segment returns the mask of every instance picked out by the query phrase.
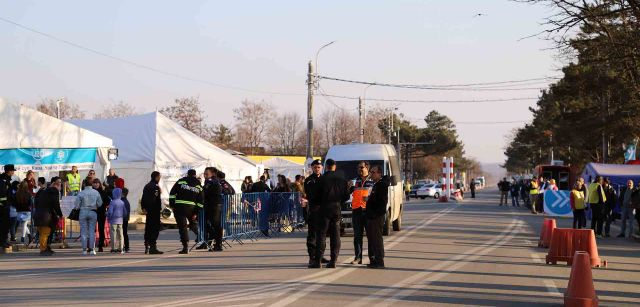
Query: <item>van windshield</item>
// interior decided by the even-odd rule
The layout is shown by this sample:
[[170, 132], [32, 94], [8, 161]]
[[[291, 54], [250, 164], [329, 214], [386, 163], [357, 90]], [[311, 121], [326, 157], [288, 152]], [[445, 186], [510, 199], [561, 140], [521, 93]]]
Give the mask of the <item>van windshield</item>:
[[[358, 175], [358, 165], [361, 160], [355, 161], [336, 161], [336, 174], [342, 177], [347, 180], [355, 179]], [[367, 162], [369, 162], [370, 166], [378, 165], [384, 168], [384, 160], [371, 160]]]

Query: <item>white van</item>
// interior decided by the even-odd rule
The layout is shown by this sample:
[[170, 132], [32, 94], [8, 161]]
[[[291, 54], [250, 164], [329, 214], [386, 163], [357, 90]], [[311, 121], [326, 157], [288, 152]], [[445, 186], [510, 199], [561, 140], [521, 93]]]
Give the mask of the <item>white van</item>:
[[[386, 221], [383, 230], [383, 235], [390, 235], [392, 227], [394, 231], [400, 231], [402, 218], [404, 195], [401, 177], [400, 161], [395, 149], [392, 145], [386, 144], [359, 144], [339, 145], [335, 145], [330, 148], [325, 158], [335, 160], [337, 166], [336, 173], [344, 178], [348, 180], [355, 179], [358, 175], [358, 170], [357, 166], [360, 161], [368, 161], [371, 166], [378, 165], [383, 168], [383, 175], [389, 176], [391, 184], [389, 191], [389, 202], [387, 205], [387, 212]], [[352, 211], [351, 210], [351, 198], [347, 203], [343, 204], [342, 213], [341, 234], [343, 234], [345, 229], [352, 227], [351, 222]]]

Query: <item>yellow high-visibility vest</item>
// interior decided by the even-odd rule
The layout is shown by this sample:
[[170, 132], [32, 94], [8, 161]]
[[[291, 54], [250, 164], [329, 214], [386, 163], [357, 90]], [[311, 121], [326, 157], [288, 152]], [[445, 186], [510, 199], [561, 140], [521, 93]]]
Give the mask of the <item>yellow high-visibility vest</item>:
[[530, 193], [531, 195], [535, 195], [539, 194], [538, 189], [538, 182], [534, 180], [531, 181], [531, 186]]
[[79, 173], [75, 174], [75, 177], [72, 173], [68, 173], [70, 174], [67, 174], [67, 179], [70, 191], [80, 191], [81, 180], [80, 175]]
[[[588, 186], [588, 203], [592, 204], [596, 204], [599, 203], [599, 187], [601, 187], [602, 186], [598, 183], [593, 183]], [[606, 195], [603, 193], [601, 194], [602, 198], [602, 203], [606, 203]]]
[[576, 191], [575, 189], [571, 191], [573, 197], [574, 203], [574, 209], [585, 209], [585, 199], [583, 191], [577, 190]]

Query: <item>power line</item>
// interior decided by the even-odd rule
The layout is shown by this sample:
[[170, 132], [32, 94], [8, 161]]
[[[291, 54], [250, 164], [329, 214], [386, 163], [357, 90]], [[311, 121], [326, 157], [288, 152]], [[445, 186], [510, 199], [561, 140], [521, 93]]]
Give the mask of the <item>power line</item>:
[[[454, 104], [461, 103], [476, 103], [499, 102], [503, 102], [526, 101], [537, 100], [539, 97], [524, 97], [508, 98], [486, 99], [457, 100], [422, 100], [400, 99], [374, 98], [367, 97], [365, 101], [391, 102], [410, 103], [423, 103], [427, 104], [444, 103], [450, 103]], [[322, 96], [334, 98], [354, 100], [358, 100], [359, 97], [321, 93], [319, 96]]]
[[221, 84], [201, 79], [191, 77], [153, 67], [122, 58], [111, 55], [98, 50], [81, 45], [65, 39], [59, 38], [55, 36], [18, 23], [11, 20], [0, 17], [0, 21], [7, 23], [28, 31], [76, 48], [116, 61], [123, 63], [142, 69], [180, 79], [199, 83], [211, 86], [240, 91], [274, 95], [295, 96], [302, 96], [307, 94], [305, 93], [299, 93], [279, 92], [258, 90]]
[[[425, 85], [403, 84], [382, 83], [374, 82], [362, 81], [331, 77], [323, 76], [317, 76], [318, 79], [322, 79], [341, 82], [365, 85], [399, 88], [407, 89], [428, 90], [457, 91], [514, 91], [535, 90], [539, 90], [547, 86], [516, 88], [506, 88], [498, 86], [502, 84], [540, 80], [551, 80], [549, 77], [529, 79], [481, 83], [463, 84], [453, 85], [455, 84], [443, 85]], [[494, 87], [470, 87], [475, 85], [492, 86]]]
[[324, 100], [330, 103], [336, 107], [344, 111], [349, 112], [354, 112], [357, 110], [352, 110], [339, 105], [329, 98], [330, 96], [324, 94], [324, 92], [319, 84], [317, 89], [320, 94], [319, 96], [323, 97]]

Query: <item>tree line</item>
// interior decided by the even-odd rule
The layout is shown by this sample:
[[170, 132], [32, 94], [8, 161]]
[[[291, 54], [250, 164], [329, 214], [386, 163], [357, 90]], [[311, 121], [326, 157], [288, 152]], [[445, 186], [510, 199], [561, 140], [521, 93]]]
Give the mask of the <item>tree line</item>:
[[554, 9], [545, 22], [545, 30], [539, 34], [552, 42], [559, 55], [568, 62], [562, 69], [563, 76], [542, 92], [535, 107], [529, 109], [533, 114], [533, 121], [515, 131], [505, 151], [507, 158], [504, 165], [511, 172], [526, 172], [538, 164], [549, 163], [552, 149], [555, 159], [563, 160], [577, 171], [589, 162], [622, 163], [624, 159], [623, 147], [633, 142], [640, 133], [640, 61], [640, 1], [602, 0], [529, 0], [519, 2], [549, 6]]
[[[214, 124], [208, 120], [198, 97], [175, 98], [173, 104], [162, 108], [158, 111], [188, 130], [221, 148], [234, 150], [249, 154], [288, 155], [305, 155], [307, 134], [306, 119], [298, 112], [280, 112], [272, 103], [262, 100], [245, 100], [233, 109], [234, 125]], [[444, 155], [454, 157], [458, 168], [480, 174], [479, 162], [467, 157], [452, 120], [436, 111], [431, 111], [424, 119], [426, 127], [420, 128], [405, 118], [403, 114], [391, 114], [388, 108], [377, 105], [366, 109], [364, 117], [365, 143], [387, 143], [391, 138], [391, 144], [396, 145], [400, 142], [402, 157], [407, 172], [411, 171], [419, 178], [439, 178], [441, 173], [441, 160]], [[341, 108], [323, 110], [316, 118], [313, 131], [314, 141], [314, 154], [323, 156], [332, 145], [353, 143], [359, 141], [359, 116], [357, 112]], [[94, 119], [115, 118], [140, 114], [136, 108], [127, 103], [120, 101], [105, 106], [98, 112], [92, 115]], [[63, 100], [60, 110], [60, 119], [84, 119], [88, 115], [76, 104]], [[55, 99], [44, 99], [34, 107], [39, 111], [55, 117], [57, 108]], [[392, 120], [394, 129], [390, 130]]]

